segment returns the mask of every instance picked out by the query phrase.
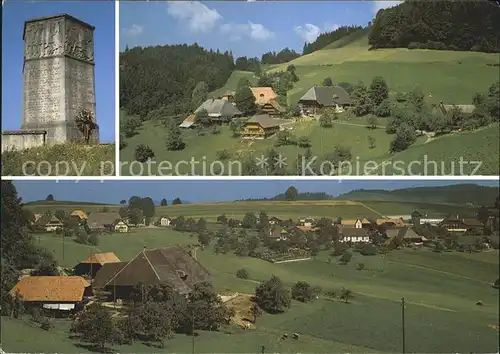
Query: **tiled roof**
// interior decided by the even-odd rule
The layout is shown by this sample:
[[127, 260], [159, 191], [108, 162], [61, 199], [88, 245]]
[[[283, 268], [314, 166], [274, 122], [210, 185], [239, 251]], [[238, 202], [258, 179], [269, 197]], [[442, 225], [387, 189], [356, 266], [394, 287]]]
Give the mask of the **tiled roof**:
[[133, 286], [139, 282], [154, 285], [152, 284], [171, 283], [180, 293], [188, 293], [196, 283], [207, 281], [210, 279], [210, 274], [201, 264], [180, 247], [170, 247], [158, 249], [146, 250], [141, 252], [116, 273], [104, 286], [110, 285], [125, 286]]
[[98, 271], [92, 284], [93, 287], [97, 289], [102, 289], [121, 269], [126, 266], [128, 262], [114, 262], [110, 263], [105, 263]]
[[92, 212], [88, 217], [87, 221], [87, 225], [92, 229], [93, 228], [102, 228], [109, 225], [115, 225], [113, 224], [117, 221], [115, 220], [120, 220], [121, 218], [119, 214], [114, 212]]
[[342, 87], [338, 86], [325, 86], [323, 87], [313, 87], [302, 96], [299, 101], [314, 101], [321, 105], [325, 107], [329, 107], [337, 105], [351, 104], [351, 100], [349, 94]]
[[75, 210], [69, 215], [73, 216], [77, 216], [81, 219], [87, 219], [88, 217], [86, 213], [81, 210]]
[[208, 115], [210, 116], [231, 117], [238, 116], [242, 114], [235, 106], [226, 100], [220, 99], [209, 98], [199, 107], [195, 110], [195, 114], [203, 110], [206, 110]]
[[13, 296], [18, 290], [24, 301], [67, 302], [78, 302], [82, 300], [85, 288], [90, 285], [85, 279], [79, 276], [27, 276], [29, 277], [22, 278], [10, 292]]
[[99, 253], [93, 254], [84, 260], [79, 263], [87, 263], [100, 264], [102, 265], [106, 263], [111, 263], [120, 262], [120, 260], [116, 255], [115, 253], [111, 252], [108, 252], [104, 253]]
[[271, 87], [249, 87], [252, 92], [255, 98], [255, 103], [259, 105], [262, 105], [269, 102], [270, 101], [276, 99], [277, 95]]
[[263, 127], [264, 128], [269, 128], [279, 126], [287, 122], [285, 120], [277, 119], [273, 118], [266, 114], [258, 114], [260, 115], [255, 115], [246, 121], [245, 123], [256, 123]]

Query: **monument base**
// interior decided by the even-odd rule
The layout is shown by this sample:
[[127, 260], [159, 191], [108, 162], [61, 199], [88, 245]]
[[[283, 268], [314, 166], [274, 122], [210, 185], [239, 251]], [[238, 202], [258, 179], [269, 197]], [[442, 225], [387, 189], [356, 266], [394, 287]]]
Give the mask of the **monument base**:
[[47, 132], [44, 130], [35, 130], [23, 129], [25, 130], [13, 131], [2, 131], [2, 143], [1, 152], [16, 150], [16, 151], [25, 150], [30, 148], [42, 146], [46, 144], [46, 138]]

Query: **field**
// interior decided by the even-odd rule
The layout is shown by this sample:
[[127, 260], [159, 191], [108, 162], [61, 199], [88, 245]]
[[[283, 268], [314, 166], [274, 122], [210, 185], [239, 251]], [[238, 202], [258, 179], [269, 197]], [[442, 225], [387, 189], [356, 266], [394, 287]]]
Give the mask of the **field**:
[[2, 155], [2, 176], [9, 176], [106, 176], [115, 175], [115, 144], [104, 144], [89, 146], [84, 146], [80, 144], [70, 143], [65, 143], [52, 146], [45, 146], [33, 148], [22, 151], [7, 152]]
[[[349, 305], [323, 297], [309, 304], [293, 303], [290, 311], [280, 315], [264, 315], [258, 319], [256, 329], [244, 331], [236, 329], [217, 333], [200, 332], [195, 344], [197, 352], [258, 352], [263, 344], [267, 352], [397, 352], [401, 351], [401, 297], [405, 297], [406, 352], [496, 352], [499, 332], [488, 326], [498, 325], [498, 290], [493, 289], [489, 283], [498, 277], [498, 251], [475, 254], [449, 253], [437, 254], [423, 249], [394, 251], [385, 257], [379, 256], [366, 257], [356, 254], [350, 264], [344, 266], [328, 262], [328, 252], [322, 252], [312, 260], [292, 263], [274, 264], [257, 259], [240, 257], [233, 255], [216, 255], [209, 248], [197, 253], [197, 258], [212, 273], [214, 285], [222, 292], [252, 293], [257, 283], [275, 274], [289, 286], [300, 279], [328, 290], [337, 290], [345, 286], [355, 293]], [[56, 329], [46, 332], [23, 321], [2, 318], [3, 349], [8, 352], [59, 352], [72, 353], [83, 352], [68, 337], [68, 323], [60, 321]], [[129, 234], [101, 236], [101, 244], [92, 251], [114, 251], [121, 260], [129, 260], [145, 246], [149, 248], [196, 242], [190, 235], [168, 230], [142, 229]], [[61, 236], [40, 235], [39, 242], [53, 252], [62, 265], [71, 266], [91, 253], [90, 247], [66, 241], [63, 260]], [[191, 337], [177, 335], [167, 342], [163, 352], [191, 352]], [[150, 352], [151, 349], [138, 342], [131, 346], [113, 347], [120, 352]], [[243, 280], [236, 278], [235, 271], [243, 266], [248, 270], [251, 279]], [[359, 262], [366, 264], [363, 272], [355, 269]], [[290, 338], [292, 332], [300, 333], [299, 341]], [[283, 333], [289, 334], [289, 340], [279, 340]], [[475, 304], [480, 300], [485, 304], [481, 307]]]
[[368, 50], [368, 38], [365, 36], [347, 44], [340, 40], [323, 49], [298, 58], [288, 63], [271, 67], [270, 72], [285, 70], [289, 64], [295, 65], [300, 81], [296, 83], [294, 89], [288, 93], [289, 103], [295, 102], [312, 86], [321, 84], [324, 78], [331, 77], [334, 82], [348, 82], [354, 84], [360, 81], [369, 83], [374, 76], [383, 76], [392, 92], [408, 92], [418, 86], [426, 93], [436, 100], [451, 104], [471, 104], [472, 96], [477, 92], [483, 92], [498, 79], [497, 68], [486, 64], [499, 64], [498, 55], [473, 52], [440, 51], [432, 50], [410, 50], [402, 48], [390, 49]]
[[[317, 218], [326, 217], [334, 219], [340, 216], [344, 218], [371, 217], [377, 218], [381, 216], [376, 212], [366, 207], [361, 203], [349, 201], [304, 201], [288, 202], [282, 201], [278, 202], [266, 201], [234, 202], [187, 204], [182, 205], [158, 206], [154, 209], [157, 216], [167, 215], [174, 218], [180, 216], [196, 218], [197, 219], [202, 217], [211, 222], [215, 222], [218, 216], [225, 214], [229, 218], [233, 218], [242, 219], [247, 212], [252, 212], [257, 213], [264, 211], [270, 216], [275, 216], [283, 219], [287, 219], [291, 218], [295, 220], [301, 217], [308, 216], [312, 216]], [[41, 202], [40, 204], [28, 204], [26, 207], [36, 213], [42, 213], [48, 210], [52, 211], [61, 210], [68, 212], [78, 209], [91, 212], [93, 211], [100, 212], [106, 207], [109, 211], [118, 211], [121, 206], [113, 205], [96, 205], [54, 204]]]
[[[224, 161], [222, 168], [218, 164], [217, 151], [227, 150], [231, 155], [230, 162], [244, 161], [243, 156], [253, 155], [254, 161], [272, 147], [276, 141], [276, 136], [263, 140], [250, 141], [232, 137], [232, 133], [227, 126], [223, 126], [219, 135], [212, 135], [209, 131], [203, 136], [199, 136], [195, 130], [182, 130], [182, 137], [186, 147], [180, 151], [168, 151], [164, 143], [167, 130], [162, 124], [152, 121], [146, 121], [138, 131], [137, 135], [127, 140], [127, 145], [121, 152], [120, 158], [122, 162], [121, 175], [129, 176], [146, 175], [184, 175], [241, 175], [241, 170], [238, 164], [233, 164], [231, 169], [228, 161]], [[330, 153], [338, 146], [351, 148], [352, 155], [358, 157], [360, 161], [377, 160], [382, 156], [386, 156], [393, 136], [386, 134], [383, 129], [370, 130], [366, 128], [366, 124], [354, 123], [347, 121], [338, 121], [332, 128], [326, 129], [320, 128], [316, 122], [306, 121], [295, 124], [292, 133], [297, 136], [309, 136], [312, 154], [320, 160], [325, 153]], [[306, 149], [295, 146], [282, 146], [275, 149], [285, 158], [286, 168], [290, 174], [296, 174], [297, 154], [304, 154]], [[150, 166], [136, 162], [132, 164], [135, 159], [135, 147], [146, 142], [155, 154]], [[368, 139], [369, 135], [376, 139], [376, 148], [369, 149]], [[192, 158], [199, 163], [192, 169], [188, 163]], [[171, 167], [162, 171], [158, 166]], [[378, 124], [383, 124], [384, 120], [380, 119]]]

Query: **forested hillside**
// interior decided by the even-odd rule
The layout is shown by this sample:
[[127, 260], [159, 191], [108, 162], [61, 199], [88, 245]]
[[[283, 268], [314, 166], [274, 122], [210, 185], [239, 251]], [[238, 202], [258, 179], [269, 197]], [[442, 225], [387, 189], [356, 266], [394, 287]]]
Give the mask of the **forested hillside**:
[[407, 47], [411, 49], [418, 49], [467, 50], [483, 52], [500, 52], [500, 6], [494, 1], [481, 0], [475, 1], [460, 1], [438, 0], [424, 1], [408, 0], [395, 7], [380, 10], [377, 14], [369, 36], [369, 44], [374, 48], [388, 48]]
[[314, 42], [309, 43], [305, 43], [303, 49], [303, 55], [309, 54], [315, 51], [319, 50], [336, 41], [348, 35], [361, 30], [363, 28], [360, 26], [342, 26], [333, 31], [320, 34]]
[[165, 115], [177, 115], [190, 111], [192, 107], [192, 94], [198, 84], [198, 89], [209, 92], [224, 85], [234, 68], [234, 60], [230, 52], [208, 51], [195, 44], [193, 45], [176, 45], [158, 46], [142, 48], [138, 47], [128, 50], [120, 54], [120, 104], [129, 114], [138, 115], [145, 119], [150, 111], [161, 108]]

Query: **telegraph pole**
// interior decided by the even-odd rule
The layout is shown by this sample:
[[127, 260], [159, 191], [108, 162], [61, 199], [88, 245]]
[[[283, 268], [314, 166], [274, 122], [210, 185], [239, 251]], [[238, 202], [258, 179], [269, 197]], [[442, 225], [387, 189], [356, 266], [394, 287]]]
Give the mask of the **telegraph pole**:
[[404, 297], [401, 298], [402, 316], [402, 353], [405, 354], [406, 350], [405, 335], [405, 301]]
[[195, 354], [195, 339], [194, 322], [194, 309], [192, 309], [192, 329], [192, 353]]

